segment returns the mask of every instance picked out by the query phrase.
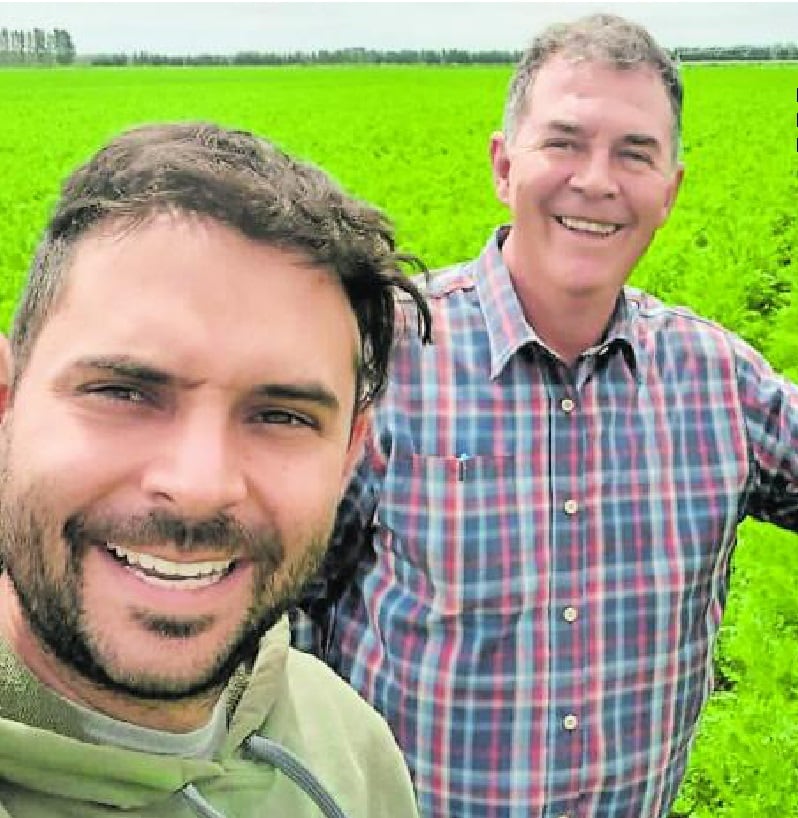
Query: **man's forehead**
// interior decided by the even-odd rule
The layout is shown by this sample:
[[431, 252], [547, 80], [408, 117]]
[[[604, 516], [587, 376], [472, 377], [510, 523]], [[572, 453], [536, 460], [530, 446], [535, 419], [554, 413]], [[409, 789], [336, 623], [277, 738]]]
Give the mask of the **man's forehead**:
[[[311, 263], [297, 253], [251, 239], [221, 223], [166, 216], [121, 231], [118, 224], [106, 224], [98, 231], [81, 238], [74, 251], [61, 301], [46, 320], [36, 346], [57, 331], [51, 344], [67, 344], [74, 355], [138, 355], [191, 378], [200, 377], [203, 365], [250, 371], [258, 360], [280, 361], [313, 370], [340, 366], [341, 360], [352, 370], [360, 348], [355, 315], [338, 278], [327, 269]], [[316, 365], [308, 356], [308, 347], [316, 349]]]
[[539, 83], [542, 76], [549, 82], [554, 75], [563, 77], [576, 78], [581, 77], [588, 78], [598, 75], [614, 75], [622, 77], [644, 77], [660, 85], [665, 93], [667, 91], [664, 80], [658, 67], [651, 63], [641, 61], [636, 63], [616, 62], [611, 59], [562, 51], [550, 55], [539, 67], [530, 85], [529, 92]]
[[[159, 209], [130, 216], [112, 216], [103, 219], [75, 240], [64, 269], [65, 285], [85, 276], [94, 280], [88, 285], [107, 287], [125, 286], [127, 278], [143, 279], [154, 288], [169, 285], [171, 279], [180, 279], [188, 297], [196, 287], [196, 275], [205, 270], [204, 258], [210, 255], [221, 260], [207, 279], [222, 292], [231, 292], [235, 275], [247, 274], [256, 286], [274, 271], [279, 270], [279, 278], [291, 277], [301, 268], [318, 277], [325, 286], [341, 287], [334, 271], [315, 261], [302, 250], [276, 242], [250, 237], [235, 227], [201, 213]], [[147, 291], [143, 288], [134, 294], [143, 301], [149, 297]], [[134, 263], [126, 263], [131, 254], [137, 259]], [[151, 264], [145, 265], [139, 262], [145, 258]], [[193, 265], [184, 259], [194, 259]]]
[[[540, 125], [555, 120], [564, 125], [568, 120], [567, 111], [583, 101], [594, 100], [602, 105], [597, 112], [608, 117], [624, 110], [629, 111], [634, 108], [652, 121], [661, 119], [664, 126], [670, 127], [673, 114], [668, 92], [661, 75], [654, 66], [644, 63], [620, 66], [608, 61], [569, 57], [565, 54], [555, 54], [544, 62], [527, 90], [521, 120]], [[608, 107], [617, 100], [617, 107]], [[621, 82], [613, 83], [615, 77]], [[560, 112], [555, 116], [552, 111]]]

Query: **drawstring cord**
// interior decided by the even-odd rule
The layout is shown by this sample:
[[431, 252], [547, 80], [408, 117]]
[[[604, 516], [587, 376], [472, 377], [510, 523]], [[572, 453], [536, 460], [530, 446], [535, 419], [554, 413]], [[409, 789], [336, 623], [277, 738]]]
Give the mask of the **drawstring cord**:
[[194, 784], [189, 783], [179, 792], [202, 818], [228, 818], [224, 814], [215, 809], [200, 793]]
[[260, 760], [268, 763], [280, 770], [306, 792], [327, 818], [348, 818], [340, 808], [327, 790], [310, 770], [295, 756], [289, 751], [275, 742], [267, 738], [255, 735], [251, 735], [245, 742], [245, 746]]
[[[255, 735], [252, 735], [244, 741], [244, 746], [257, 760], [265, 762], [282, 772], [307, 794], [319, 808], [326, 818], [348, 818], [340, 808], [328, 791], [318, 779], [298, 758], [285, 748], [270, 739]], [[215, 809], [199, 791], [194, 784], [187, 784], [180, 792], [201, 818], [228, 818], [224, 814]], [[234, 818], [244, 818], [242, 815]]]

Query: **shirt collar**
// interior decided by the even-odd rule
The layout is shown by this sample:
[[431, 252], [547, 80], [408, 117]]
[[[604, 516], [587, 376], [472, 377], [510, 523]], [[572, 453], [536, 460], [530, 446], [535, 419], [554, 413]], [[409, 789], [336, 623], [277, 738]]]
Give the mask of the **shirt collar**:
[[[503, 225], [493, 233], [477, 260], [474, 275], [478, 297], [486, 325], [490, 351], [491, 379], [497, 378], [514, 355], [528, 346], [547, 347], [528, 323], [513, 285], [510, 273], [501, 254], [501, 246], [509, 231], [509, 225]], [[632, 295], [631, 305], [629, 295], [637, 291], [624, 289], [620, 294], [603, 340], [595, 346], [600, 349], [620, 348], [631, 370], [636, 373], [638, 360], [642, 351], [637, 343], [634, 328], [637, 299]]]
[[514, 288], [509, 271], [504, 262], [500, 247], [509, 230], [506, 225], [497, 229], [491, 237], [476, 262], [475, 276], [476, 288], [486, 326], [490, 350], [491, 380], [499, 376], [510, 359], [521, 349], [531, 344], [540, 342], [536, 334], [526, 321], [523, 310]]

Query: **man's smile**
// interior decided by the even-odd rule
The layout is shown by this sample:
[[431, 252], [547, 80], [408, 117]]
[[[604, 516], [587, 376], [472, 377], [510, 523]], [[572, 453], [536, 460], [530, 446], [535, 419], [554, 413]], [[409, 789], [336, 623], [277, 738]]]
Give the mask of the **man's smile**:
[[592, 236], [607, 237], [613, 235], [622, 229], [624, 225], [618, 223], [610, 222], [598, 221], [590, 219], [560, 215], [555, 215], [554, 218], [557, 223], [572, 232], [584, 234], [588, 234]]
[[[161, 541], [157, 545], [158, 556], [152, 555], [157, 546], [139, 541], [123, 546], [111, 541], [91, 540], [81, 566], [83, 593], [95, 593], [98, 600], [116, 605], [120, 611], [134, 611], [189, 618], [212, 615], [216, 617], [246, 604], [251, 595], [254, 578], [263, 568], [258, 560], [237, 555], [209, 559], [209, 552], [199, 553], [180, 552], [175, 546], [167, 550]], [[278, 566], [272, 565], [270, 573]]]
[[228, 575], [236, 564], [234, 559], [194, 561], [174, 561], [131, 549], [109, 542], [104, 547], [121, 563], [132, 570], [140, 579], [151, 584], [189, 590], [214, 584]]

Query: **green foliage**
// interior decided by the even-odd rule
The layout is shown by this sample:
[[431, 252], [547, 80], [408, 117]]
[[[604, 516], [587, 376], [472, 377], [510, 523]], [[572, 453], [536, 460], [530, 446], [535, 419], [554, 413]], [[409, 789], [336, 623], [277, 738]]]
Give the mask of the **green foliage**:
[[[506, 213], [493, 197], [487, 150], [487, 135], [499, 125], [510, 68], [379, 68], [72, 69], [0, 71], [0, 248], [0, 320], [5, 327], [34, 247], [64, 175], [110, 136], [129, 125], [154, 120], [209, 119], [265, 134], [290, 151], [319, 163], [357, 194], [383, 207], [396, 220], [400, 245], [435, 267], [475, 255]], [[684, 136], [685, 179], [676, 210], [633, 276], [633, 281], [674, 303], [685, 304], [737, 331], [766, 354], [776, 367], [798, 378], [798, 157], [795, 150], [795, 67], [767, 66], [687, 67]], [[729, 609], [719, 642], [717, 660], [719, 687], [705, 713], [688, 774], [673, 816], [694, 818], [792, 818], [798, 815], [798, 554], [796, 537], [752, 522], [743, 527], [735, 562]]]
[[78, 69], [43, 71], [20, 69], [0, 72], [0, 179], [0, 212], [7, 215], [0, 223], [0, 303], [17, 293], [32, 250], [64, 175], [112, 135], [131, 125], [154, 120], [210, 119], [226, 125], [247, 128], [268, 136], [288, 150], [319, 163], [355, 193], [382, 206], [396, 219], [401, 246], [422, 256], [433, 267], [478, 252], [493, 225], [503, 218], [503, 211], [492, 197], [486, 137], [501, 121], [501, 100], [509, 78], [509, 68], [430, 69], [382, 67], [362, 68]]
[[798, 358], [784, 355], [778, 335], [781, 313], [790, 305], [798, 276], [798, 260], [794, 256], [798, 243], [798, 164], [794, 138], [796, 69], [768, 66], [688, 67], [685, 72], [686, 100], [684, 124], [684, 151], [685, 177], [675, 212], [633, 277], [636, 283], [670, 301], [683, 303], [737, 331], [783, 370]]
[[795, 536], [750, 521], [741, 528], [735, 571], [727, 613], [719, 641], [717, 666], [720, 685], [729, 689], [715, 692], [703, 716], [689, 772], [671, 816], [698, 818], [793, 818], [798, 815], [798, 596], [795, 591], [797, 561]]

